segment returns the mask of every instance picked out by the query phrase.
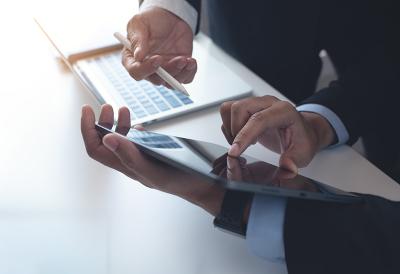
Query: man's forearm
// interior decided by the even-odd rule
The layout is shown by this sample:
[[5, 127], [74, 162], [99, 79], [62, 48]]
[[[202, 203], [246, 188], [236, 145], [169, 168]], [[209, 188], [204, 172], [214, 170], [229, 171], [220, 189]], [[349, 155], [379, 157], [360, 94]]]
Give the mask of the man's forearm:
[[400, 263], [397, 257], [400, 251], [400, 238], [398, 234], [400, 227], [400, 203], [369, 195], [363, 195], [364, 202], [350, 204], [330, 203], [318, 201], [295, 199], [288, 199], [284, 225], [285, 253], [289, 273], [297, 274], [320, 273], [335, 273], [350, 274], [361, 273], [365, 274], [386, 273], [399, 273]]

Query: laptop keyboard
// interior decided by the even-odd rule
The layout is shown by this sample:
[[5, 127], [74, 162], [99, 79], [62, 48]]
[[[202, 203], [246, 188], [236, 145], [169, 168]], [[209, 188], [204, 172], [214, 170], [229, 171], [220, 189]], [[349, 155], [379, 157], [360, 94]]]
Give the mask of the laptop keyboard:
[[121, 55], [118, 51], [107, 55], [96, 57], [90, 61], [93, 62], [99, 67], [111, 84], [122, 98], [126, 105], [131, 110], [131, 120], [139, 119], [162, 112], [188, 105], [194, 102], [188, 97], [180, 92], [168, 89], [162, 86], [156, 86], [145, 80], [137, 81], [133, 79], [121, 64]]

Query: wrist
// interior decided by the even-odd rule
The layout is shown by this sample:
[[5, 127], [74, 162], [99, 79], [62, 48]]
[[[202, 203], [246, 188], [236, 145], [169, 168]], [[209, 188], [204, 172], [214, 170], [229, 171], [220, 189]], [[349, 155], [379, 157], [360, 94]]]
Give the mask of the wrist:
[[209, 187], [206, 191], [198, 193], [197, 194], [196, 196], [191, 202], [197, 205], [205, 210], [215, 217], [216, 216], [220, 213], [224, 197], [226, 190], [218, 186]]
[[151, 7], [157, 7], [162, 9], [168, 11], [181, 19], [189, 25], [194, 35], [196, 32], [198, 17], [199, 16], [197, 10], [192, 6], [185, 0], [176, 0], [172, 1], [164, 0], [145, 0], [140, 3], [140, 10], [142, 11]]
[[320, 150], [329, 146], [337, 142], [337, 137], [335, 131], [329, 122], [322, 116], [318, 114], [311, 112], [300, 112], [300, 113], [308, 124], [309, 124], [311, 128], [315, 134], [317, 140], [317, 144], [318, 150]]

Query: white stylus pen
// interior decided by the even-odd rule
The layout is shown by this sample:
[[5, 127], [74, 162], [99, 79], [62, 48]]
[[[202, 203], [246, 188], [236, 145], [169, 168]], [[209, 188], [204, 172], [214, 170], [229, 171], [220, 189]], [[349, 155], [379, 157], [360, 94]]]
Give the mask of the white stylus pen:
[[[190, 96], [188, 92], [186, 90], [181, 83], [180, 83], [172, 76], [166, 71], [161, 67], [157, 67], [156, 74], [165, 81], [174, 89], [178, 91], [179, 91], [187, 96]], [[114, 37], [125, 47], [130, 50], [132, 49], [132, 46], [130, 41], [124, 36], [121, 33], [118, 32], [114, 33]]]

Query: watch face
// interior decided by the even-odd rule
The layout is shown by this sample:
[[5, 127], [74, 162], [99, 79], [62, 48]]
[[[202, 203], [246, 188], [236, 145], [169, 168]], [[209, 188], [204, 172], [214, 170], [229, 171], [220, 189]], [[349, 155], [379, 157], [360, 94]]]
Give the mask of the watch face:
[[214, 221], [214, 225], [237, 234], [244, 236], [246, 235], [247, 224], [244, 221], [244, 217], [245, 211], [248, 207], [250, 202], [253, 195], [249, 193], [243, 192], [227, 190], [225, 193], [223, 201], [220, 212]]

